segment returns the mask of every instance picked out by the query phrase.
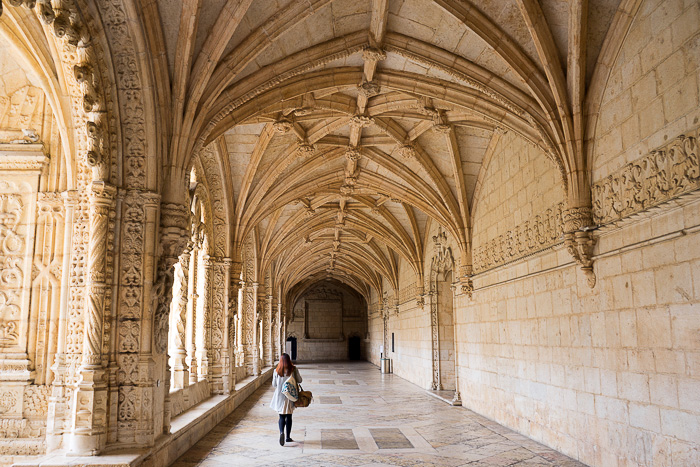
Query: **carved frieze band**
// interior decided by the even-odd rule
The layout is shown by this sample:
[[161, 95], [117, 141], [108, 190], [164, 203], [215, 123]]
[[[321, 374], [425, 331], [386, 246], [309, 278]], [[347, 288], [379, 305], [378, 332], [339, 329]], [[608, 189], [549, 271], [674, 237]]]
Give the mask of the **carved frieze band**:
[[481, 272], [530, 255], [549, 247], [561, 241], [563, 233], [562, 213], [564, 209], [564, 203], [562, 202], [537, 215], [503, 234], [474, 249], [473, 256], [473, 263], [475, 272]]
[[698, 137], [700, 137], [700, 129], [696, 129], [686, 135], [681, 135], [670, 142], [643, 157], [631, 162], [602, 180], [593, 185], [592, 189], [594, 221], [598, 224], [606, 224], [645, 210], [689, 192], [700, 189], [700, 166], [698, 156]]

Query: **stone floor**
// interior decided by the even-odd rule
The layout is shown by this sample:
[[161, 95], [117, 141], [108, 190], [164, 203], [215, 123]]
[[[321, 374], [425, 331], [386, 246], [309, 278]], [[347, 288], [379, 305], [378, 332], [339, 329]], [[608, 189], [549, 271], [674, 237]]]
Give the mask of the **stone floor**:
[[451, 406], [435, 398], [416, 386], [394, 375], [383, 375], [370, 363], [347, 363], [299, 365], [304, 389], [313, 391], [314, 400], [308, 408], [298, 408], [294, 414], [292, 437], [295, 441], [281, 447], [278, 443], [277, 415], [268, 406], [272, 391], [271, 385], [262, 387], [175, 463], [176, 467], [234, 466], [446, 466], [578, 466], [582, 464], [464, 408]]

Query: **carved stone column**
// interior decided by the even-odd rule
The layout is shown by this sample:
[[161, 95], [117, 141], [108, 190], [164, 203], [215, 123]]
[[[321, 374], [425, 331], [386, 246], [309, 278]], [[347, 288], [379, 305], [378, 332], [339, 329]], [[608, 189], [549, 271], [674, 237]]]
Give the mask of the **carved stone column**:
[[278, 327], [276, 321], [276, 300], [270, 290], [270, 293], [267, 297], [269, 323], [268, 327], [269, 337], [269, 353], [267, 359], [267, 365], [274, 365], [278, 348]]
[[283, 304], [281, 298], [278, 297], [276, 305], [277, 312], [276, 313], [277, 320], [276, 324], [277, 334], [277, 345], [278, 345], [276, 354], [274, 355], [273, 366], [275, 365], [279, 358], [281, 354], [285, 352], [285, 341], [286, 337], [285, 324], [285, 320], [283, 312]]
[[438, 305], [437, 300], [438, 296], [437, 291], [431, 289], [428, 298], [430, 312], [431, 328], [431, 340], [432, 362], [432, 366], [433, 376], [431, 389], [436, 390], [441, 389], [440, 372], [440, 353], [439, 338]]
[[187, 354], [186, 343], [187, 307], [188, 303], [189, 283], [189, 269], [192, 246], [190, 244], [186, 250], [179, 256], [179, 266], [177, 269], [177, 282], [179, 286], [178, 292], [172, 303], [172, 312], [174, 316], [174, 322], [175, 326], [173, 340], [175, 348], [173, 355], [173, 381], [175, 389], [181, 389], [189, 385], [189, 368], [186, 361]]
[[237, 366], [239, 361], [242, 357], [242, 348], [239, 348], [240, 334], [239, 324], [240, 320], [241, 298], [240, 280], [242, 265], [240, 262], [231, 261], [230, 265], [229, 288], [229, 301], [228, 333], [227, 337], [228, 341], [229, 369], [229, 385], [231, 393], [235, 391]]
[[61, 270], [61, 287], [56, 352], [52, 369], [54, 375], [48, 407], [46, 444], [47, 442], [47, 452], [59, 449], [64, 427], [64, 422], [69, 412], [68, 390], [66, 382], [66, 362], [65, 358], [69, 288], [70, 276], [69, 277], [70, 257], [74, 215], [79, 199], [76, 191], [67, 191], [62, 194], [65, 213], [63, 254]]
[[[454, 372], [455, 384], [455, 392], [451, 404], [455, 406], [462, 406], [459, 384], [459, 364], [458, 337], [456, 317], [457, 306], [456, 301], [457, 282], [451, 286], [452, 296], [452, 319], [453, 335], [454, 357], [454, 364], [455, 368]], [[464, 285], [462, 282], [462, 288]]]
[[212, 272], [214, 265], [213, 259], [208, 255], [202, 256], [202, 265], [203, 269], [200, 277], [203, 281], [200, 287], [201, 293], [199, 307], [196, 322], [197, 329], [196, 350], [196, 354], [198, 365], [198, 375], [199, 379], [205, 379], [209, 377], [210, 373], [211, 331], [211, 306], [212, 284]]
[[251, 345], [250, 345], [252, 364], [252, 374], [256, 376], [261, 375], [260, 360], [260, 351], [259, 340], [261, 337], [258, 331], [258, 322], [260, 318], [259, 307], [258, 303], [259, 299], [258, 292], [260, 283], [254, 282], [252, 288], [252, 296], [253, 300], [250, 312], [251, 312]]
[[244, 347], [245, 335], [243, 331], [243, 326], [244, 318], [243, 318], [245, 306], [244, 305], [246, 296], [245, 289], [245, 282], [240, 280], [239, 284], [237, 306], [236, 329], [236, 336], [235, 365], [238, 367], [245, 365], [245, 352]]
[[188, 238], [188, 233], [186, 228], [189, 212], [186, 206], [172, 203], [163, 203], [161, 206], [160, 221], [161, 226], [160, 239], [161, 252], [157, 270], [156, 281], [152, 290], [152, 296], [155, 310], [154, 315], [154, 349], [162, 368], [163, 394], [163, 433], [170, 434], [170, 420], [171, 416], [170, 397], [170, 382], [171, 378], [168, 357], [168, 341], [171, 305], [173, 300], [174, 266], [178, 261], [179, 256], [184, 249]]
[[106, 443], [107, 385], [103, 364], [104, 318], [105, 295], [108, 288], [106, 281], [106, 270], [110, 225], [110, 216], [116, 193], [116, 188], [104, 182], [96, 181], [89, 186], [89, 216], [90, 236], [88, 252], [83, 354], [80, 370], [80, 379], [75, 393], [73, 413], [73, 435], [71, 440], [70, 453], [82, 455], [98, 455]]
[[210, 344], [208, 350], [210, 371], [209, 375], [211, 391], [215, 394], [225, 394], [229, 392], [228, 363], [228, 339], [227, 335], [228, 323], [228, 285], [230, 281], [229, 273], [231, 260], [227, 259], [216, 259], [212, 263], [209, 282], [211, 295], [210, 304]]
[[259, 366], [258, 362], [259, 354], [257, 347], [257, 298], [258, 282], [251, 283], [243, 282], [243, 305], [241, 318], [243, 355], [247, 375], [254, 375], [258, 374]]
[[116, 323], [117, 329], [116, 337], [117, 341], [116, 356], [118, 366], [117, 441], [121, 446], [152, 446], [156, 437], [162, 433], [163, 415], [162, 406], [163, 390], [159, 383], [162, 378], [162, 360], [154, 355], [154, 326], [157, 283], [156, 247], [160, 242], [157, 236], [159, 220], [160, 196], [154, 192], [130, 189], [126, 191], [122, 212], [120, 254], [119, 264], [120, 274], [119, 299]]
[[270, 363], [272, 359], [273, 347], [272, 328], [273, 330], [272, 321], [272, 295], [268, 293], [264, 298], [262, 311], [263, 331], [263, 351], [261, 368], [267, 367]]
[[189, 384], [195, 384], [197, 381], [197, 360], [195, 355], [196, 343], [195, 344], [196, 328], [195, 324], [197, 312], [197, 303], [198, 299], [197, 288], [198, 264], [197, 265], [198, 250], [198, 246], [196, 243], [190, 252], [189, 267], [189, 281], [188, 285], [189, 295], [187, 305], [186, 332], [186, 344], [187, 354], [186, 361], [189, 368]]

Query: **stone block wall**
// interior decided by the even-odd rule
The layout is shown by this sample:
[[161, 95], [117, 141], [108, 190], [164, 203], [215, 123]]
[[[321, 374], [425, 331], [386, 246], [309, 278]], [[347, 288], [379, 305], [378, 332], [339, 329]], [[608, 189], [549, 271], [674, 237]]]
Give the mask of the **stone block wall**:
[[513, 231], [527, 222], [531, 222], [538, 215], [555, 206], [565, 198], [561, 178], [553, 162], [549, 160], [541, 150], [513, 132], [508, 132], [500, 136], [492, 154], [487, 155], [477, 186], [472, 208], [473, 244], [476, 249], [499, 236]]
[[700, 355], [700, 203], [694, 203], [601, 235], [595, 270], [599, 282], [593, 290], [588, 287], [581, 272], [567, 260], [563, 250], [556, 249], [528, 259], [516, 275], [504, 268], [478, 277], [473, 301], [459, 295], [458, 318], [461, 393], [464, 405], [592, 465], [693, 465], [699, 461], [699, 431]]
[[700, 21], [700, 5], [694, 0], [645, 0], [642, 4], [633, 22], [612, 69], [603, 96], [592, 148], [592, 178], [594, 182], [604, 178], [624, 165], [664, 144], [668, 140], [698, 126], [700, 116], [698, 71], [700, 67], [700, 36], [697, 25]]

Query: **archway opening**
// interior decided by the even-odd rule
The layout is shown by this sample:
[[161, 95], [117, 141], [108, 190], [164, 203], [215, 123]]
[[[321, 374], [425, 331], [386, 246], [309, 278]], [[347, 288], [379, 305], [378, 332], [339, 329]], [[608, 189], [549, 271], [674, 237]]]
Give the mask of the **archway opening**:
[[454, 328], [453, 310], [452, 271], [448, 271], [438, 276], [437, 287], [438, 337], [439, 342], [440, 376], [440, 387], [437, 389], [454, 391], [456, 389], [455, 380], [455, 351]]
[[287, 327], [288, 335], [301, 336], [296, 339], [298, 360], [305, 361], [360, 360], [364, 342], [359, 336], [366, 334], [366, 302], [358, 292], [338, 280], [328, 278], [312, 283], [297, 291], [292, 298], [290, 315]]

